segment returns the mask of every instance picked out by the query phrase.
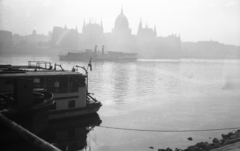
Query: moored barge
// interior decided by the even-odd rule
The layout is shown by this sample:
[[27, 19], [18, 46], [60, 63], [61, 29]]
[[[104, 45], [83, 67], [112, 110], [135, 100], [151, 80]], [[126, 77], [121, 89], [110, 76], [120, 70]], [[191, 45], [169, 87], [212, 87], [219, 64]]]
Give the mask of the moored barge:
[[88, 70], [84, 67], [77, 66], [74, 68], [82, 68], [86, 74], [77, 72], [75, 70], [71, 71], [65, 71], [60, 65], [54, 64], [54, 69], [50, 62], [40, 61], [29, 61], [28, 65], [24, 66], [20, 65], [1, 65], [1, 72], [4, 74], [0, 74], [0, 82], [2, 86], [0, 89], [0, 92], [10, 92], [14, 90], [13, 83], [13, 79], [18, 78], [29, 79], [27, 80], [33, 81], [33, 87], [34, 91], [39, 92], [43, 92], [47, 91], [53, 93], [53, 99], [55, 102], [50, 109], [49, 114], [49, 119], [58, 119], [76, 116], [89, 114], [97, 112], [101, 108], [102, 104], [94, 98], [91, 95], [88, 91]]

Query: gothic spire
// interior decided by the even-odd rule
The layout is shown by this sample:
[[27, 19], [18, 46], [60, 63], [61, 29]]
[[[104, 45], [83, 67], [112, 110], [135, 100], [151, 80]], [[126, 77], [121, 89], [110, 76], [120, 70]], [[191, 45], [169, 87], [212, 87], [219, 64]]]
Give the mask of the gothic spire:
[[139, 30], [143, 29], [142, 28], [142, 19], [140, 17], [140, 21], [138, 29]]
[[156, 37], [157, 36], [156, 25], [155, 23], [154, 27], [154, 31]]
[[154, 31], [156, 34], [156, 23], [154, 26]]
[[85, 18], [84, 20], [83, 27], [85, 27]]
[[121, 14], [123, 14], [123, 6], [121, 6]]

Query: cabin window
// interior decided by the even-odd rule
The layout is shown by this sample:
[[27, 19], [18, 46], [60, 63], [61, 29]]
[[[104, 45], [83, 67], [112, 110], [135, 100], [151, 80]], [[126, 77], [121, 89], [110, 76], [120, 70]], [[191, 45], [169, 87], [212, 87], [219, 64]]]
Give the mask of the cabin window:
[[73, 85], [74, 81], [75, 80], [71, 77], [69, 77], [68, 86], [68, 91], [71, 92], [77, 92], [78, 90], [78, 88], [74, 87], [74, 83]]
[[46, 87], [48, 91], [52, 92], [56, 92], [55, 87], [55, 82], [54, 84], [55, 80], [54, 77], [46, 77]]
[[86, 86], [85, 77], [81, 76], [70, 76], [69, 79], [68, 84], [68, 88], [69, 92], [77, 92], [79, 87], [85, 87]]
[[82, 87], [86, 86], [85, 79], [85, 77], [77, 76], [73, 76], [72, 79], [73, 77], [74, 86], [78, 87]]
[[55, 87], [59, 87], [59, 81], [55, 81], [54, 85]]
[[67, 93], [68, 85], [68, 77], [67, 76], [63, 76], [58, 78], [59, 80], [59, 92], [62, 93]]
[[40, 83], [40, 79], [38, 78], [34, 78], [34, 83]]
[[78, 87], [82, 87], [86, 86], [85, 79], [85, 77], [81, 77], [77, 76], [79, 77], [75, 76], [74, 79], [75, 77], [75, 81], [74, 85]]
[[44, 84], [44, 80], [45, 82], [44, 77], [35, 77], [33, 78], [34, 88], [44, 88], [45, 87]]
[[48, 87], [53, 87], [54, 85], [54, 78], [52, 77], [46, 77], [46, 83]]
[[48, 77], [46, 78], [46, 82], [48, 90], [50, 90], [52, 92], [63, 93], [67, 93], [68, 91], [68, 77], [66, 76], [59, 76], [55, 77]]
[[70, 100], [68, 103], [68, 108], [75, 108], [75, 100]]

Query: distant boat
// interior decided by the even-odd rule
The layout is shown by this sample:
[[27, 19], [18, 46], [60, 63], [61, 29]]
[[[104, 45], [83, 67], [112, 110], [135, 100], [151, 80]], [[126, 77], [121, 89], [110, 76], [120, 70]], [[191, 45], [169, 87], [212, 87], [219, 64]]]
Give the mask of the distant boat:
[[[101, 103], [91, 96], [91, 95], [88, 91], [88, 71], [83, 67], [77, 66], [71, 71], [66, 71], [59, 65], [55, 64], [54, 69], [50, 62], [40, 61], [29, 61], [27, 66], [19, 66], [5, 65], [5, 67], [2, 66], [2, 74], [0, 74], [0, 82], [3, 88], [0, 88], [0, 92], [12, 91], [14, 90], [13, 85], [14, 84], [13, 79], [20, 78], [29, 80], [33, 83], [33, 87], [34, 91], [40, 92], [47, 91], [53, 93], [53, 100], [56, 102], [50, 108], [49, 115], [49, 119], [58, 119], [71, 117], [76, 116], [89, 114], [97, 112], [102, 105]], [[85, 70], [85, 74], [79, 73], [80, 72], [75, 72], [75, 68], [81, 68]], [[59, 66], [60, 70], [55, 69]], [[91, 69], [91, 61], [89, 65]]]
[[132, 53], [116, 52], [112, 51], [104, 52], [104, 45], [102, 48], [102, 52], [97, 52], [97, 46], [95, 46], [95, 50], [94, 51], [90, 49], [86, 49], [85, 51], [73, 52], [68, 52], [67, 54], [63, 55], [59, 55], [59, 60], [68, 61], [87, 61], [91, 58], [95, 61], [133, 61], [137, 60], [137, 53]]

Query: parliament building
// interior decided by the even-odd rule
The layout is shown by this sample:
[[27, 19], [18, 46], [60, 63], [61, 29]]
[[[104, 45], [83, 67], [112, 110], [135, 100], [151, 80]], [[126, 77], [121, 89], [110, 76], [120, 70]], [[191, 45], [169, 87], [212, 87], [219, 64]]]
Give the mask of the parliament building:
[[77, 27], [74, 29], [68, 29], [65, 24], [65, 27], [54, 27], [51, 36], [51, 47], [54, 49], [60, 49], [63, 51], [79, 50], [90, 49], [94, 49], [95, 45], [99, 46], [96, 50], [101, 51], [103, 44], [106, 51], [110, 51], [131, 52], [137, 53], [142, 58], [181, 58], [181, 42], [180, 35], [170, 35], [166, 37], [158, 37], [157, 32], [156, 25], [153, 29], [146, 26], [144, 28], [140, 19], [138, 28], [136, 36], [134, 35], [129, 27], [129, 23], [127, 18], [124, 13], [122, 8], [120, 12], [115, 21], [113, 29], [110, 33], [104, 33], [103, 23], [102, 22], [99, 24], [91, 20], [87, 23], [84, 21], [82, 29], [82, 33], [79, 33]]

